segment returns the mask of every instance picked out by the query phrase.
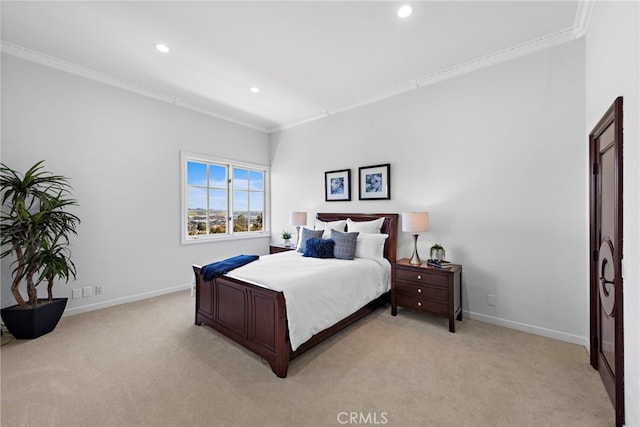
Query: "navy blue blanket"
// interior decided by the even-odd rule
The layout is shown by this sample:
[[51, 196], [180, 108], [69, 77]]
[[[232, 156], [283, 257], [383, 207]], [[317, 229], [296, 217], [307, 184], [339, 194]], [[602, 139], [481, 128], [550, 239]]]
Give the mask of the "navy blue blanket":
[[200, 272], [205, 281], [210, 281], [236, 268], [240, 267], [256, 260], [260, 257], [256, 255], [239, 255], [227, 259], [209, 264], [203, 267]]

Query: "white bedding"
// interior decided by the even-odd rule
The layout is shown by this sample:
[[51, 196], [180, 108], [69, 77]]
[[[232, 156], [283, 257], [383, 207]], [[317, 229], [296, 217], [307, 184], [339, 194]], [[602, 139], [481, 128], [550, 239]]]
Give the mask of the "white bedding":
[[375, 259], [357, 258], [353, 260], [325, 259], [303, 257], [301, 253], [294, 251], [288, 251], [276, 254], [262, 256], [256, 261], [231, 271], [228, 276], [277, 291], [282, 291], [285, 298], [291, 347], [294, 351], [315, 334], [339, 322], [390, 289], [391, 264], [385, 258]]

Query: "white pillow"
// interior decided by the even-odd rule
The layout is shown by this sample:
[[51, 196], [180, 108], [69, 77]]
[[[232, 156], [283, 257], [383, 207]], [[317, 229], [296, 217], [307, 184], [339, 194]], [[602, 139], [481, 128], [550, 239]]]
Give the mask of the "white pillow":
[[331, 229], [343, 232], [345, 231], [345, 226], [347, 222], [346, 220], [340, 220], [336, 221], [326, 222], [316, 219], [315, 222], [315, 230], [324, 230], [322, 238], [327, 239], [331, 238]]
[[369, 221], [361, 221], [357, 222], [352, 220], [349, 217], [347, 220], [347, 228], [349, 232], [372, 233], [380, 233], [381, 228], [386, 218], [382, 217], [375, 220]]
[[358, 258], [379, 259], [384, 257], [384, 245], [388, 235], [379, 233], [375, 234], [371, 233], [360, 233], [357, 238], [356, 244], [355, 257]]

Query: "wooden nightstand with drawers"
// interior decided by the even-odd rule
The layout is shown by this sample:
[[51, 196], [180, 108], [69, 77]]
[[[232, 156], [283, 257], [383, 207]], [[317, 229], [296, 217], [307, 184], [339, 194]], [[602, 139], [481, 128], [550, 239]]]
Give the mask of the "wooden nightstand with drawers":
[[287, 251], [296, 250], [296, 246], [286, 246], [283, 244], [271, 244], [270, 247], [269, 253], [271, 254], [283, 252]]
[[409, 259], [405, 258], [397, 261], [392, 267], [391, 300], [391, 315], [396, 316], [398, 306], [433, 314], [449, 319], [449, 331], [455, 333], [455, 320], [462, 320], [461, 291], [461, 278], [462, 266], [458, 264], [452, 264], [450, 268], [438, 268], [429, 266], [424, 262], [418, 266], [409, 264]]

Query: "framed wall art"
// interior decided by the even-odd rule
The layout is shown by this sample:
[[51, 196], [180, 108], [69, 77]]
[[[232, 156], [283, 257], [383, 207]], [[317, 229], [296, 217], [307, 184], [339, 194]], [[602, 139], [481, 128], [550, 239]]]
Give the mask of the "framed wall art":
[[351, 201], [350, 182], [350, 169], [346, 169], [344, 170], [338, 170], [325, 172], [325, 201]]
[[390, 164], [383, 164], [379, 165], [369, 166], [359, 168], [359, 200], [379, 200], [390, 199]]

